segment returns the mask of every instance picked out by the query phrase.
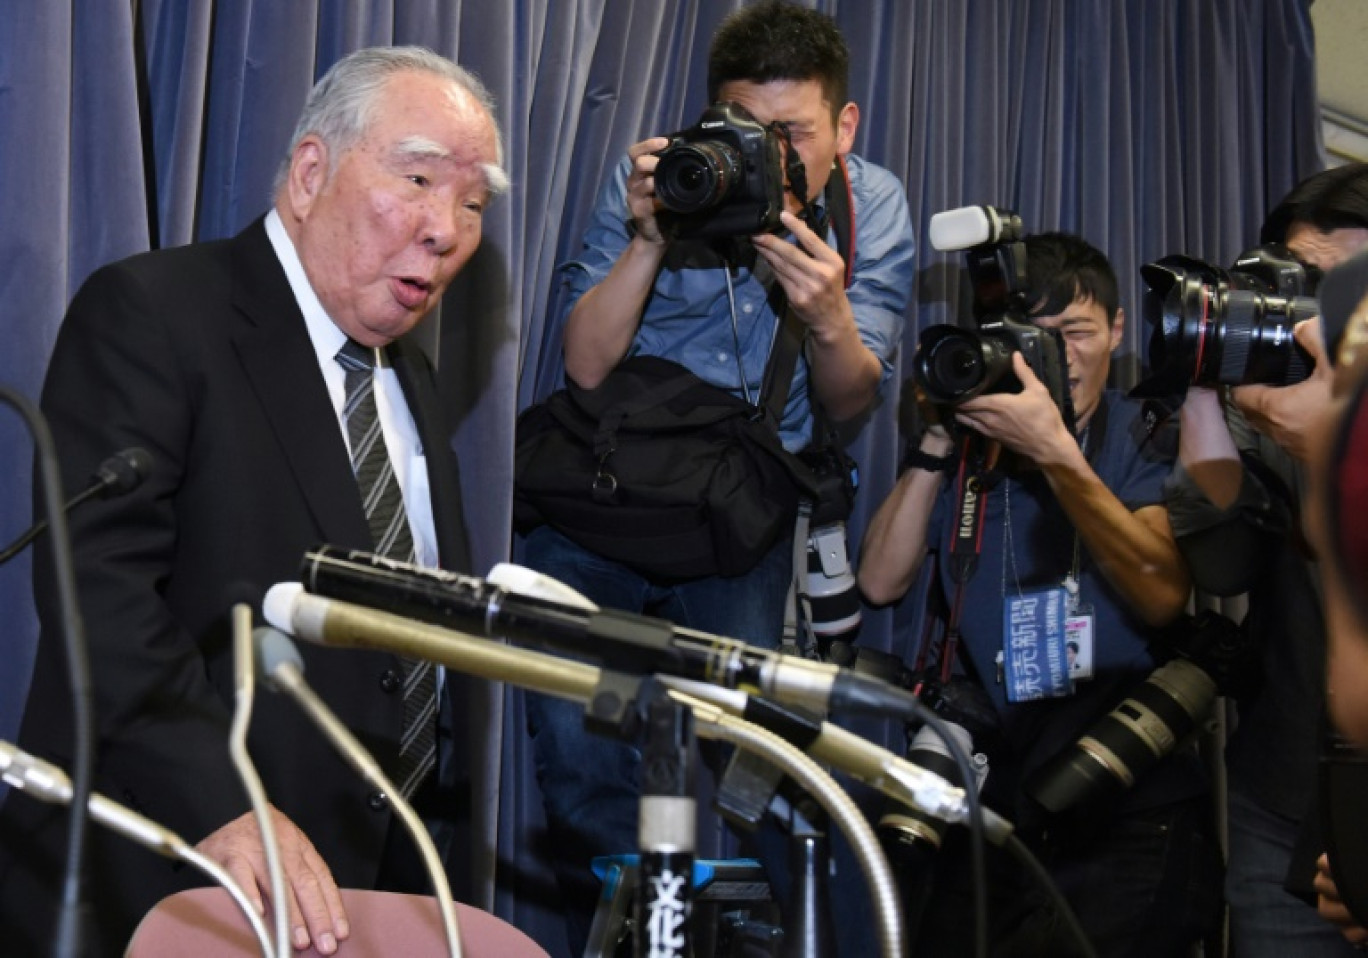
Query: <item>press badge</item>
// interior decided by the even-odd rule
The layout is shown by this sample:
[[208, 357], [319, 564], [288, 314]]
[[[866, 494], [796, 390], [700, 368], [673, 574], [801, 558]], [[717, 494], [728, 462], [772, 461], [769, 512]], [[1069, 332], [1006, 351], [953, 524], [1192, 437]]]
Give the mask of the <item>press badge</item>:
[[1093, 609], [1088, 605], [1081, 605], [1065, 618], [1065, 636], [1066, 658], [1070, 678], [1076, 682], [1093, 678], [1094, 620]]
[[1066, 646], [1067, 593], [1061, 586], [1006, 597], [1004, 608], [1004, 677], [1007, 699], [1012, 702], [1024, 702], [1070, 695], [1072, 690]]

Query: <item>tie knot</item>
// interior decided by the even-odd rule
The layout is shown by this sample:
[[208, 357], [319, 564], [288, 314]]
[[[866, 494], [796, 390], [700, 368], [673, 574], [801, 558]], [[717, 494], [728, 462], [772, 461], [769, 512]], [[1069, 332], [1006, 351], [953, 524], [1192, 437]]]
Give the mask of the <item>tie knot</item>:
[[375, 365], [376, 356], [375, 350], [364, 346], [349, 338], [336, 355], [336, 360], [346, 369], [352, 371], [370, 371]]

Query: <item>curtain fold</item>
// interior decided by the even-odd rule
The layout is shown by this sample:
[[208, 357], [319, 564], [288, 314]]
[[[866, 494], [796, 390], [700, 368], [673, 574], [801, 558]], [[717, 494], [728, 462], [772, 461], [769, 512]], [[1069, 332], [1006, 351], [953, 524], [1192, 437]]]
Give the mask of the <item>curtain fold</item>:
[[[297, 114], [311, 85], [337, 58], [362, 45], [400, 43], [429, 45], [478, 73], [496, 95], [514, 190], [487, 213], [484, 246], [451, 291], [427, 337], [438, 359], [468, 500], [477, 574], [509, 555], [513, 421], [519, 410], [556, 387], [561, 377], [557, 264], [577, 250], [599, 186], [630, 143], [694, 123], [704, 106], [707, 44], [718, 22], [743, 0], [290, 0], [20, 0], [0, 23], [0, 323], [0, 381], [34, 397], [68, 297], [96, 266], [139, 250], [231, 235], [264, 210]], [[1322, 166], [1314, 80], [1314, 44], [1306, 0], [860, 0], [800, 0], [835, 15], [852, 47], [851, 93], [862, 109], [856, 150], [904, 180], [920, 245], [916, 305], [908, 318], [895, 380], [851, 443], [864, 483], [849, 530], [854, 552], [870, 514], [892, 485], [909, 403], [899, 390], [922, 327], [955, 318], [966, 301], [958, 256], [925, 246], [926, 223], [939, 210], [980, 202], [1014, 208], [1030, 230], [1067, 229], [1107, 250], [1117, 268], [1129, 322], [1117, 367], [1118, 385], [1132, 384], [1144, 356], [1139, 265], [1167, 253], [1186, 252], [1224, 264], [1256, 240], [1261, 217], [1296, 181]], [[498, 862], [499, 881], [485, 885], [486, 902], [561, 954], [554, 883], [532, 860], [540, 842], [540, 803], [522, 727], [520, 693], [493, 689], [470, 732], [491, 771], [476, 805], [487, 872]], [[25, 557], [0, 570], [0, 606], [10, 612], [0, 639], [0, 737], [12, 737], [20, 713], [36, 634]], [[0, 538], [10, 539], [28, 524], [31, 444], [15, 416], [0, 413]], [[861, 641], [880, 650], [903, 651], [919, 614], [913, 600], [867, 613]]]

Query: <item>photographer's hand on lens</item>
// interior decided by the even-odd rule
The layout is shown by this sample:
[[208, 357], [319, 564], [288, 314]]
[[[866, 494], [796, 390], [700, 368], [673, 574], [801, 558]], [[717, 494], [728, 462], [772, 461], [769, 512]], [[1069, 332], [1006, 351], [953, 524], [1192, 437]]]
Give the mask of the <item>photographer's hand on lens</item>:
[[[321, 954], [335, 954], [338, 942], [349, 938], [349, 926], [340, 892], [328, 867], [305, 834], [284, 815], [271, 808], [287, 890], [287, 902], [292, 941], [296, 948], [303, 949], [312, 943]], [[263, 896], [269, 890], [270, 882], [259, 828], [253, 814], [249, 812], [214, 831], [195, 846], [198, 851], [223, 866], [244, 891], [260, 914], [266, 914]]]
[[991, 393], [968, 400], [956, 407], [956, 422], [1002, 444], [1014, 452], [1028, 457], [1041, 466], [1072, 464], [1087, 466], [1077, 442], [1065, 425], [1058, 407], [1048, 391], [1019, 352], [1012, 355], [1013, 369], [1022, 386], [1020, 393]]
[[633, 165], [627, 181], [627, 203], [637, 238], [650, 244], [665, 245], [667, 241], [654, 214], [661, 208], [655, 192], [654, 172], [659, 160], [657, 153], [669, 145], [669, 139], [662, 137], [653, 137], [632, 145], [627, 152]]
[[781, 223], [792, 233], [796, 243], [779, 236], [764, 234], [751, 237], [756, 249], [772, 269], [794, 313], [812, 333], [808, 345], [813, 388], [829, 417], [839, 423], [860, 414], [872, 401], [882, 374], [878, 358], [861, 342], [853, 311], [844, 287], [845, 267], [843, 258], [797, 216], [787, 211], [781, 214]]
[[1307, 441], [1312, 427], [1326, 412], [1330, 401], [1333, 378], [1333, 368], [1326, 355], [1320, 332], [1320, 322], [1319, 317], [1296, 324], [1294, 331], [1295, 340], [1312, 358], [1315, 364], [1309, 377], [1302, 382], [1286, 386], [1251, 385], [1233, 387], [1232, 392], [1233, 401], [1253, 428], [1270, 438], [1299, 461], [1307, 461], [1309, 450]]
[[1331, 874], [1327, 855], [1322, 853], [1317, 862], [1317, 872], [1314, 879], [1314, 886], [1317, 892], [1317, 910], [1320, 916], [1338, 927], [1345, 940], [1361, 949], [1368, 945], [1368, 930], [1358, 923], [1341, 900], [1334, 880]]

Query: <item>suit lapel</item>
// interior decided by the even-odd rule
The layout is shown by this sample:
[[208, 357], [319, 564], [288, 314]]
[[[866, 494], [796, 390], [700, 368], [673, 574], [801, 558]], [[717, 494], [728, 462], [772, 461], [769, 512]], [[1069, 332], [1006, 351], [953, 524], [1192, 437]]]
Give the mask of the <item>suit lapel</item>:
[[286, 277], [266, 235], [263, 220], [257, 220], [234, 240], [234, 305], [245, 319], [233, 340], [244, 371], [280, 446], [280, 450], [322, 535], [327, 543], [370, 549], [370, 534], [347, 453], [307, 329]]

